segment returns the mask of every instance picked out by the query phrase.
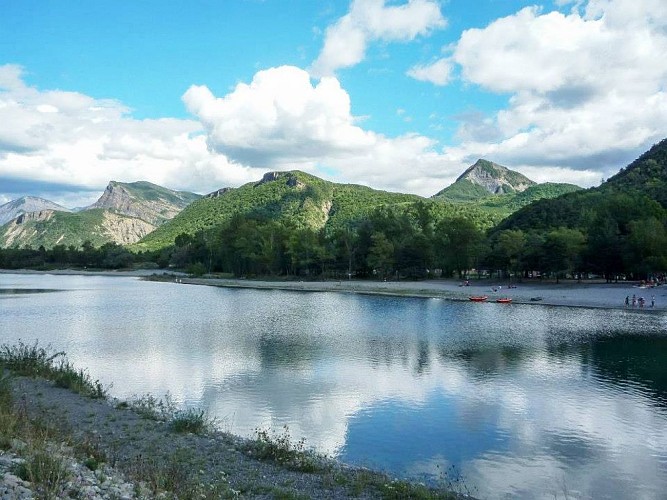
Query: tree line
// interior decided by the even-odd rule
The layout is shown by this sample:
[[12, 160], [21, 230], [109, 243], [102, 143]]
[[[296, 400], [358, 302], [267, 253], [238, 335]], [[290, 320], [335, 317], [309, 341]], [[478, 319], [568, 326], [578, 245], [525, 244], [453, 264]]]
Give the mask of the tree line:
[[[72, 266], [116, 269], [134, 266], [184, 269], [195, 275], [210, 273], [228, 273], [238, 277], [270, 276], [335, 279], [422, 279], [439, 276], [465, 278], [475, 271], [498, 276], [520, 278], [535, 275], [559, 278], [592, 274], [612, 280], [622, 276], [634, 279], [646, 279], [667, 271], [667, 233], [665, 212], [659, 204], [619, 194], [609, 196], [594, 210], [578, 210], [577, 221], [564, 220], [574, 213], [569, 209], [542, 215], [562, 218], [546, 224], [502, 225], [487, 232], [480, 229], [474, 221], [460, 215], [439, 218], [426, 203], [416, 202], [407, 208], [381, 207], [359, 222], [331, 230], [317, 230], [288, 222], [256, 216], [238, 215], [214, 230], [178, 235], [173, 246], [152, 252], [134, 253], [112, 242], [96, 249], [88, 242], [80, 248], [56, 246], [51, 249], [0, 249], [0, 268], [42, 268]], [[521, 214], [515, 221], [526, 221]]]

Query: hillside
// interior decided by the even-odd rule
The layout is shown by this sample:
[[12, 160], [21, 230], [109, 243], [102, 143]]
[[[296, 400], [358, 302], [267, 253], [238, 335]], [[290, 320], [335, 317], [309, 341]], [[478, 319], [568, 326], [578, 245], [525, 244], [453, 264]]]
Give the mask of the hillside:
[[39, 197], [25, 196], [7, 203], [0, 206], [0, 226], [1, 226], [21, 215], [21, 214], [46, 210], [52, 210], [64, 212], [70, 212], [71, 210], [51, 201]]
[[248, 183], [238, 188], [219, 190], [194, 202], [173, 219], [149, 235], [134, 247], [141, 249], [155, 249], [171, 245], [179, 234], [191, 234], [221, 225], [236, 214], [280, 220], [296, 227], [322, 228], [326, 225], [333, 226], [369, 213], [376, 205], [408, 203], [420, 200], [420, 196], [378, 191], [363, 186], [336, 184], [299, 171], [266, 173], [260, 181]]
[[260, 181], [246, 184], [238, 188], [219, 190], [191, 204], [172, 220], [157, 229], [133, 247], [138, 250], [153, 250], [171, 245], [180, 234], [194, 234], [199, 231], [213, 229], [220, 226], [237, 214], [258, 218], [281, 221], [285, 225], [297, 228], [323, 229], [331, 231], [363, 220], [377, 208], [383, 206], [390, 207], [398, 211], [410, 211], [416, 202], [425, 203], [435, 218], [457, 215], [472, 219], [481, 227], [489, 227], [498, 221], [478, 209], [461, 207], [439, 200], [428, 200], [416, 195], [386, 192], [359, 185], [333, 183], [299, 171], [266, 173]]
[[599, 223], [612, 221], [619, 226], [618, 231], [622, 231], [629, 221], [649, 217], [655, 217], [660, 220], [664, 220], [667, 207], [667, 138], [656, 145], [618, 173], [597, 187], [567, 194], [551, 199], [543, 199], [518, 211], [502, 222], [497, 229], [547, 230], [552, 228], [565, 227], [580, 229], [585, 229]]
[[90, 241], [96, 247], [111, 242], [125, 245], [134, 243], [177, 214], [187, 205], [201, 196], [193, 193], [175, 191], [147, 182], [124, 183], [111, 181], [96, 203], [75, 213], [46, 200], [21, 205], [26, 211], [0, 227], [0, 247], [40, 247], [51, 248], [56, 245], [74, 246], [79, 247], [84, 241]]
[[114, 242], [120, 244], [127, 244], [138, 240], [154, 229], [153, 225], [139, 219], [118, 214], [102, 209], [91, 209], [76, 213], [47, 210], [23, 214], [0, 228], [0, 247], [21, 247], [28, 246], [34, 248], [40, 247], [51, 248], [56, 245], [80, 247], [87, 240], [97, 247], [109, 242]]
[[123, 183], [115, 181], [111, 181], [98, 201], [86, 209], [106, 209], [116, 213], [140, 219], [153, 225], [158, 226], [171, 219], [189, 204], [198, 199], [200, 195], [188, 192], [175, 191], [144, 181], [129, 183]]
[[480, 159], [463, 173], [455, 182], [432, 197], [434, 199], [464, 205], [469, 208], [481, 210], [498, 222], [523, 207], [537, 200], [555, 197], [582, 189], [572, 184], [554, 183], [548, 183], [538, 184], [519, 173], [495, 163]]

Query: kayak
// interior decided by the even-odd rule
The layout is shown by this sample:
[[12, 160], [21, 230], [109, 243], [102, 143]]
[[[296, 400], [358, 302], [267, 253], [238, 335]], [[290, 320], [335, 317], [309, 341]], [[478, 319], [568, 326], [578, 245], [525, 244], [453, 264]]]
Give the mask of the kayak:
[[483, 302], [487, 300], [488, 298], [488, 296], [470, 296], [469, 299], [470, 301], [479, 302]]
[[512, 299], [507, 297], [505, 298], [500, 298], [496, 299], [496, 302], [499, 303], [511, 303], [512, 301]]

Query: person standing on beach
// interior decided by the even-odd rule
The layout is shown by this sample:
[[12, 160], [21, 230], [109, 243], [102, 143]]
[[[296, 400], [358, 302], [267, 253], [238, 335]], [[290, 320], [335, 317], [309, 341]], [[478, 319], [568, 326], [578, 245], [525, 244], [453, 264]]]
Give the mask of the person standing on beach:
[[632, 307], [634, 308], [636, 306], [637, 302], [636, 296], [637, 295], [633, 294], [632, 299]]
[[652, 295], [651, 298], [651, 308], [654, 308], [655, 306], [655, 295]]
[[625, 301], [625, 306], [626, 308], [629, 307], [629, 296], [630, 295], [626, 296]]

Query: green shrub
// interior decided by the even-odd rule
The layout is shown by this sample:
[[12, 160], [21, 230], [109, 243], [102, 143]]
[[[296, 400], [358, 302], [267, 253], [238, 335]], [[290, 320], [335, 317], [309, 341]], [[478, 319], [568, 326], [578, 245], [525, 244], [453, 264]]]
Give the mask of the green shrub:
[[171, 429], [178, 433], [185, 433], [202, 434], [212, 429], [214, 423], [206, 414], [205, 410], [189, 409], [177, 412], [172, 416], [170, 423]]

